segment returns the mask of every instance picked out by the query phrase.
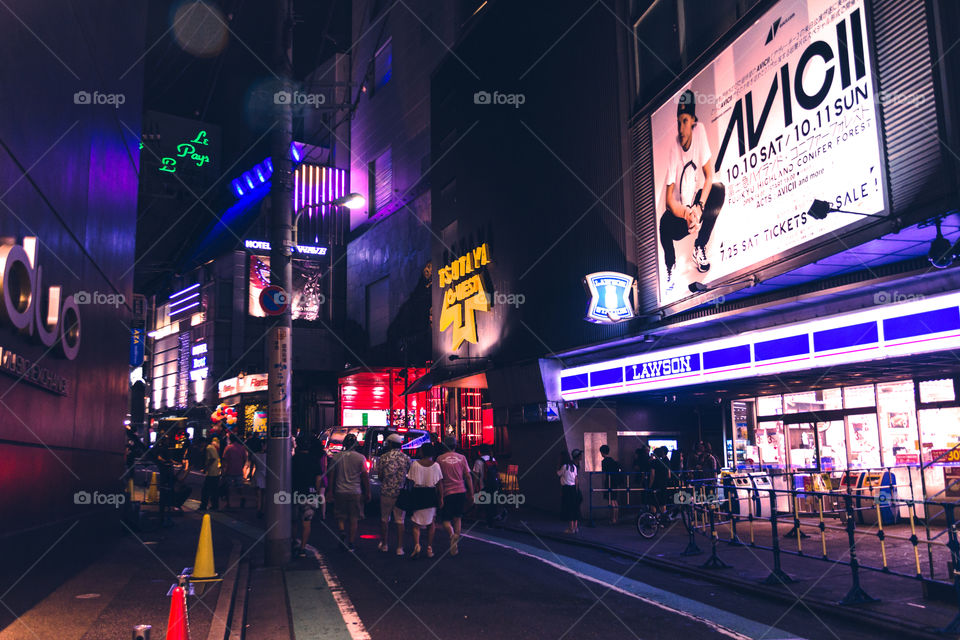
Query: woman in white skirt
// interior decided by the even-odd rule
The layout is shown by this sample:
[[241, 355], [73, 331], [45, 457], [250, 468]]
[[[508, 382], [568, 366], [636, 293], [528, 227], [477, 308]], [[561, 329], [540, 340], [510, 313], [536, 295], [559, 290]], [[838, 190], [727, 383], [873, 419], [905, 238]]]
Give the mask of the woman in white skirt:
[[434, 449], [433, 444], [427, 443], [420, 447], [421, 458], [410, 466], [407, 476], [414, 484], [412, 491], [409, 510], [413, 511], [411, 518], [414, 525], [413, 532], [414, 547], [410, 558], [417, 558], [421, 552], [420, 535], [423, 528], [427, 528], [427, 537], [426, 556], [431, 559], [434, 555], [432, 548], [435, 531], [435, 525], [434, 521], [437, 508], [443, 505], [442, 493], [439, 486], [443, 476], [441, 468], [433, 459]]

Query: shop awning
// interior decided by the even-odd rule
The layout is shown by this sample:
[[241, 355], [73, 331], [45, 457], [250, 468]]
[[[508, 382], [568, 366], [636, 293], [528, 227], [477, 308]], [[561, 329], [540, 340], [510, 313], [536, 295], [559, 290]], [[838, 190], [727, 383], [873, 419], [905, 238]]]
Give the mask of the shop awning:
[[490, 369], [489, 363], [483, 363], [478, 365], [453, 368], [440, 368], [428, 370], [426, 374], [414, 381], [403, 391], [402, 395], [407, 395], [424, 392], [435, 386], [454, 388], [487, 388], [486, 372]]

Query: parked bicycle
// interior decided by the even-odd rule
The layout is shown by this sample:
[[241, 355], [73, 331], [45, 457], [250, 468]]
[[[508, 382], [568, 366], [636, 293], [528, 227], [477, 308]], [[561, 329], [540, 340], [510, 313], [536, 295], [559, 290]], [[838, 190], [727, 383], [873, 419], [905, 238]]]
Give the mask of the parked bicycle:
[[666, 509], [662, 512], [658, 512], [646, 511], [639, 514], [636, 521], [637, 532], [644, 538], [650, 539], [656, 536], [661, 529], [667, 529], [680, 519], [686, 528], [691, 525], [689, 513], [689, 509], [682, 505], [668, 505]]

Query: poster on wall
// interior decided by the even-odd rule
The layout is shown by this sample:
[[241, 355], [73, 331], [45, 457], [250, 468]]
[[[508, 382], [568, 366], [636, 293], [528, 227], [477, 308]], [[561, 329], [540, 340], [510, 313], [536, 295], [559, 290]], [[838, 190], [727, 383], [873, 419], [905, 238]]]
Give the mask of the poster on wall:
[[[292, 299], [291, 303], [292, 319], [314, 321], [321, 315], [321, 309], [327, 300], [323, 290], [323, 278], [325, 270], [319, 262], [308, 260], [297, 260], [292, 260]], [[270, 284], [270, 257], [250, 254], [249, 265], [248, 311], [251, 316], [266, 317], [259, 303], [260, 293]]]
[[811, 240], [824, 240], [863, 217], [835, 211], [818, 220], [807, 213], [815, 199], [825, 201], [839, 209], [872, 214], [883, 212], [886, 205], [879, 132], [864, 0], [782, 0], [652, 114], [654, 180], [657, 227], [660, 305], [670, 304], [691, 295], [691, 283], [711, 284], [793, 254]]

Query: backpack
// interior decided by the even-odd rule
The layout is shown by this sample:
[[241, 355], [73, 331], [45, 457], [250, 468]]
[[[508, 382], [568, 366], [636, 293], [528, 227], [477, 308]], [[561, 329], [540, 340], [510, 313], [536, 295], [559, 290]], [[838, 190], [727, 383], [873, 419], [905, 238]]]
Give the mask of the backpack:
[[497, 461], [491, 458], [492, 459], [484, 461], [483, 490], [492, 493], [497, 491], [501, 488]]

